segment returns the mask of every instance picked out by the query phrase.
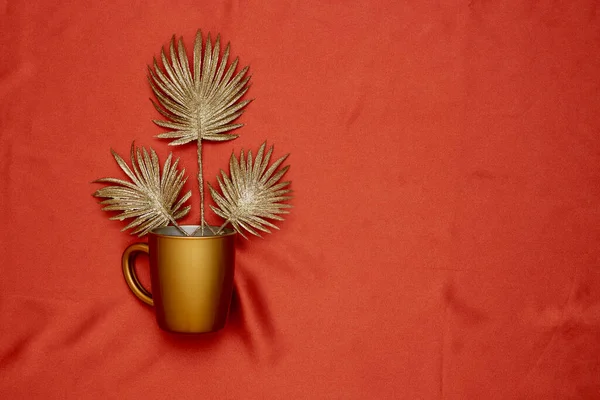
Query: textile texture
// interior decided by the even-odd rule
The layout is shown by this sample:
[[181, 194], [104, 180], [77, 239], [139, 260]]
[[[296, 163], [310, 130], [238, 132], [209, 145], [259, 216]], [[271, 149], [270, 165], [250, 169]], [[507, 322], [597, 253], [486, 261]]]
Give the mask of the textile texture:
[[[0, 0], [0, 217], [0, 398], [16, 399], [600, 399], [600, 10], [597, 1], [199, 1], [109, 2]], [[234, 294], [228, 322], [223, 331], [198, 337], [168, 334], [157, 327], [153, 310], [136, 299], [125, 285], [120, 266], [122, 250], [141, 239], [120, 231], [124, 223], [110, 220], [91, 194], [102, 185], [90, 183], [99, 177], [124, 177], [110, 153], [111, 147], [126, 158], [131, 144], [155, 148], [162, 162], [172, 150], [190, 176], [183, 191], [192, 190], [192, 212], [181, 222], [195, 225], [199, 218], [195, 145], [172, 147], [154, 136], [165, 131], [151, 122], [162, 117], [152, 106], [146, 68], [175, 34], [183, 37], [190, 55], [196, 29], [231, 43], [231, 55], [250, 67], [251, 85], [246, 97], [253, 100], [238, 121], [244, 125], [235, 141], [203, 143], [205, 177], [214, 187], [219, 169], [228, 169], [229, 156], [243, 148], [255, 151], [264, 140], [275, 145], [274, 158], [289, 152], [292, 212], [271, 236], [238, 240]], [[137, 261], [142, 281], [149, 287], [148, 260], [140, 256]], [[208, 209], [207, 220], [214, 225], [222, 222]]]

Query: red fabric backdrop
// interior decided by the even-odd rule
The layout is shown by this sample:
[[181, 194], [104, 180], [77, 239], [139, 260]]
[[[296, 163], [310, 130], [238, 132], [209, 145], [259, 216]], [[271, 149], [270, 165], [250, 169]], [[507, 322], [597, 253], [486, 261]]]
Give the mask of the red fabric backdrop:
[[[0, 0], [0, 167], [1, 262], [0, 267], [0, 395], [6, 399], [153, 399], [164, 398], [255, 399], [600, 399], [600, 14], [596, 1], [301, 1], [167, 1], [64, 2]], [[295, 195], [293, 212], [274, 235], [239, 245], [235, 294], [228, 326], [219, 333], [198, 338], [172, 336], [157, 329], [151, 309], [132, 297], [119, 271], [121, 251], [137, 239], [119, 231], [124, 224], [109, 220], [91, 196], [93, 179], [120, 173], [108, 149], [127, 154], [131, 141], [156, 148], [162, 160], [172, 148], [153, 136], [162, 131], [150, 121], [159, 116], [150, 103], [145, 67], [174, 34], [183, 35], [189, 47], [196, 29], [221, 34], [254, 77], [239, 140], [205, 146], [206, 176], [211, 183], [233, 149], [256, 148], [265, 138], [276, 145], [276, 156], [288, 152]], [[196, 171], [194, 146], [174, 149], [188, 171]], [[190, 178], [193, 211], [184, 222], [193, 223], [199, 214], [195, 180]]]

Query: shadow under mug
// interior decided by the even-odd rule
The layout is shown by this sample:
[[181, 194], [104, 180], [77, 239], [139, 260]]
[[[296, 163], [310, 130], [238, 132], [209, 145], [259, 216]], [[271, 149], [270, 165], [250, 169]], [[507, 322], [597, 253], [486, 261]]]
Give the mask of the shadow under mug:
[[[155, 229], [149, 233], [148, 243], [134, 243], [125, 250], [122, 257], [122, 267], [125, 280], [134, 295], [147, 304], [155, 308], [157, 323], [163, 330], [180, 333], [202, 333], [215, 331], [224, 327], [227, 317], [232, 296], [235, 260], [235, 231], [227, 229], [223, 235], [212, 235], [209, 229], [205, 227], [204, 236], [185, 236], [172, 226]], [[135, 272], [135, 257], [140, 253], [147, 253], [149, 258], [152, 293], [142, 286]], [[191, 234], [198, 226], [187, 225], [181, 227]]]

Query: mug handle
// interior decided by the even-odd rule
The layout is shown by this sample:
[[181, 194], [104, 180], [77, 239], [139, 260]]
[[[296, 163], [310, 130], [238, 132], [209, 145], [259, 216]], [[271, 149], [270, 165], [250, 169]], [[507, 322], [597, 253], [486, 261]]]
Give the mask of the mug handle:
[[133, 294], [143, 302], [153, 307], [154, 304], [151, 293], [142, 286], [135, 272], [134, 265], [134, 259], [137, 254], [141, 252], [149, 254], [149, 246], [145, 243], [135, 243], [127, 247], [122, 256], [122, 264], [123, 274], [126, 282]]

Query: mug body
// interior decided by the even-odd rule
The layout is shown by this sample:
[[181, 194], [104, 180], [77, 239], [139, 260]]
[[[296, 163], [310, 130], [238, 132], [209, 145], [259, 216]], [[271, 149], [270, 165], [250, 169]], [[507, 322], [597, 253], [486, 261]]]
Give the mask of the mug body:
[[[158, 325], [166, 331], [182, 333], [199, 333], [215, 331], [224, 327], [227, 317], [232, 296], [235, 260], [235, 232], [231, 230], [222, 235], [214, 236], [184, 236], [171, 226], [153, 230], [149, 235], [149, 251], [152, 292]], [[197, 226], [185, 226], [184, 229], [193, 231]]]

